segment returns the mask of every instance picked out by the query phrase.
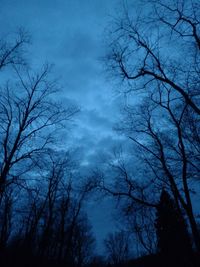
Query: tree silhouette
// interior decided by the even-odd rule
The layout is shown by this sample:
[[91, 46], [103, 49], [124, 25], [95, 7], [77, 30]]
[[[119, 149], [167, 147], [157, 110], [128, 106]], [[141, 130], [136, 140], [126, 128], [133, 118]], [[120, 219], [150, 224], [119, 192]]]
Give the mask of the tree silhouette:
[[128, 233], [124, 231], [118, 231], [120, 232], [110, 233], [105, 240], [105, 246], [108, 256], [108, 261], [115, 266], [120, 266], [124, 264], [128, 258], [130, 250], [130, 240], [129, 233]]
[[[181, 207], [186, 215], [191, 231], [196, 250], [200, 252], [200, 235], [198, 229], [192, 197], [193, 185], [189, 182], [193, 180], [196, 184], [199, 180], [199, 153], [200, 149], [199, 128], [199, 117], [200, 113], [199, 98], [199, 47], [199, 1], [182, 0], [178, 1], [156, 1], [142, 1], [142, 5], [137, 4], [134, 9], [127, 8], [128, 2], [124, 4], [124, 10], [121, 16], [114, 20], [109, 31], [109, 42], [106, 65], [112, 76], [117, 77], [124, 85], [122, 93], [126, 95], [122, 112], [122, 119], [115, 128], [133, 142], [133, 152], [131, 156], [135, 156], [132, 167], [135, 163], [135, 168], [131, 170], [125, 166], [130, 164], [118, 164], [117, 169], [116, 183], [101, 183], [106, 192], [118, 198], [127, 199], [127, 207], [137, 205], [155, 208], [160, 193], [164, 184], [176, 202], [177, 207]], [[118, 180], [123, 178], [119, 186]]]
[[180, 266], [194, 266], [189, 264], [190, 262], [190, 257], [192, 249], [187, 228], [186, 223], [182, 214], [180, 210], [177, 209], [175, 204], [173, 200], [168, 193], [168, 192], [163, 189], [160, 197], [160, 201], [157, 208], [157, 216], [155, 225], [157, 234], [157, 248], [162, 260], [168, 265], [165, 266]]

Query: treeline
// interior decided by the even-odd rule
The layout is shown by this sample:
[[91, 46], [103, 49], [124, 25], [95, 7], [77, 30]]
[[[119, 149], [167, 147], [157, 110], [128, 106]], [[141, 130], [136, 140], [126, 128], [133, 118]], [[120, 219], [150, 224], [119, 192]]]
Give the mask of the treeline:
[[[41, 184], [34, 188], [26, 190], [22, 196], [22, 192], [17, 192], [16, 188], [13, 188], [9, 195], [4, 196], [1, 205], [2, 209], [1, 218], [1, 247], [0, 251], [1, 266], [84, 266], [90, 262], [94, 253], [95, 245], [95, 240], [89, 223], [86, 215], [83, 210], [83, 202], [87, 192], [86, 188], [78, 193], [72, 186], [72, 182], [66, 181], [67, 177], [60, 177], [60, 166], [53, 167], [50, 174]], [[14, 202], [13, 198], [16, 198], [16, 194], [18, 199]]]
[[[182, 266], [180, 267], [195, 266], [199, 266], [200, 259], [198, 252], [193, 249], [192, 241], [186, 221], [183, 214], [176, 206], [174, 201], [167, 191], [163, 189], [160, 196], [160, 199], [157, 205], [154, 223], [154, 229], [153, 229], [157, 243], [156, 243], [154, 252], [145, 252], [145, 243], [149, 240], [139, 240], [137, 245], [143, 246], [143, 255], [139, 257], [137, 256], [133, 257], [133, 246], [135, 246], [134, 242], [134, 231], [127, 231], [127, 227], [122, 230], [108, 235], [105, 241], [105, 245], [107, 258], [107, 262], [114, 266], [153, 266], [157, 267], [161, 266], [165, 267]], [[141, 222], [140, 227], [140, 231], [143, 232], [143, 225]]]

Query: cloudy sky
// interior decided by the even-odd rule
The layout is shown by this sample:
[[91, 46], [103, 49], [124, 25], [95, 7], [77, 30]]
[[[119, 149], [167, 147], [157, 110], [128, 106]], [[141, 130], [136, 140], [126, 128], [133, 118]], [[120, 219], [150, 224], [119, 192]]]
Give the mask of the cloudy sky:
[[115, 141], [115, 137], [112, 130], [113, 122], [117, 121], [117, 111], [119, 110], [120, 98], [115, 92], [111, 83], [107, 81], [102, 58], [105, 54], [106, 45], [104, 39], [104, 33], [106, 28], [119, 7], [121, 0], [40, 0], [0, 0], [1, 4], [0, 17], [0, 23], [5, 26], [1, 30], [1, 34], [5, 35], [15, 31], [21, 26], [31, 33], [32, 44], [29, 49], [31, 56], [30, 61], [39, 68], [43, 63], [48, 62], [55, 64], [54, 71], [56, 76], [60, 78], [60, 85], [62, 86], [63, 96], [67, 100], [73, 101], [81, 108], [81, 112], [76, 118], [74, 122], [73, 139], [84, 151], [84, 160], [83, 164], [88, 165], [87, 156], [91, 159], [92, 154], [105, 147], [111, 146]]
[[[54, 73], [59, 78], [62, 89], [62, 96], [67, 102], [71, 101], [77, 104], [81, 108], [81, 112], [76, 117], [69, 133], [68, 140], [72, 146], [75, 142], [79, 152], [82, 169], [87, 170], [101, 163], [104, 157], [111, 152], [115, 145], [122, 142], [121, 138], [114, 133], [112, 129], [114, 124], [119, 119], [119, 109], [121, 102], [121, 97], [117, 94], [111, 81], [107, 81], [107, 76], [101, 59], [105, 54], [106, 48], [106, 44], [104, 36], [105, 30], [112, 18], [120, 11], [121, 0], [10, 0], [0, 0], [1, 5], [0, 14], [0, 23], [5, 26], [0, 30], [2, 36], [15, 32], [21, 27], [31, 33], [32, 44], [29, 49], [31, 55], [30, 61], [37, 69], [45, 62], [55, 63]], [[101, 204], [99, 210], [91, 204], [90, 213], [98, 239], [102, 240], [107, 232], [113, 229], [113, 224], [108, 225], [111, 209], [106, 202]], [[103, 210], [104, 218], [100, 211]]]

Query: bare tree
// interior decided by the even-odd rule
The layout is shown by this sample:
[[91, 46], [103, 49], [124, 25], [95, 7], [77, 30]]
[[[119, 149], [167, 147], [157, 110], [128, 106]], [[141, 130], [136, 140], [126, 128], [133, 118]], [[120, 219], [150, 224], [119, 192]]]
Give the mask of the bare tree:
[[1, 208], [0, 221], [1, 226], [0, 229], [0, 251], [6, 249], [6, 246], [11, 233], [12, 225], [13, 205], [13, 201], [12, 196], [13, 190], [11, 189], [9, 190], [8, 190], [4, 196], [3, 200], [3, 204]]
[[[54, 150], [59, 150], [58, 146], [59, 134], [67, 125], [67, 123], [79, 109], [73, 105], [68, 105], [64, 106], [59, 100], [59, 83], [56, 79], [52, 78], [52, 67], [46, 63], [38, 72], [34, 71], [29, 67], [25, 58], [25, 47], [29, 42], [30, 38], [24, 31], [20, 30], [16, 35], [16, 37], [8, 36], [7, 40], [0, 40], [0, 70], [3, 71], [7, 66], [7, 71], [5, 77], [8, 81], [2, 83], [0, 89], [0, 145], [1, 149], [0, 154], [0, 201], [1, 227], [0, 234], [1, 250], [9, 243], [9, 237], [13, 238], [18, 231], [19, 238], [19, 244], [26, 248], [26, 252], [36, 253], [39, 246], [39, 236], [41, 240], [41, 226], [45, 211], [49, 211], [46, 219], [43, 234], [43, 244], [48, 242], [46, 236], [50, 236], [50, 224], [53, 223], [55, 216], [55, 204], [57, 200], [58, 186], [63, 181], [64, 157], [62, 163], [50, 161], [49, 158], [53, 159]], [[44, 182], [49, 172], [51, 173], [47, 187], [48, 191], [46, 195], [42, 195], [39, 180]], [[21, 222], [20, 227], [12, 227], [14, 220], [14, 216], [16, 221]], [[46, 250], [45, 244], [43, 249]], [[23, 206], [27, 203], [27, 207]]]
[[76, 224], [73, 237], [71, 251], [72, 251], [71, 255], [73, 259], [75, 266], [80, 267], [87, 266], [91, 261], [94, 254], [95, 244], [95, 239], [92, 232], [92, 228], [88, 221], [88, 220], [87, 216], [82, 214], [77, 221]]
[[108, 257], [109, 262], [114, 265], [116, 266], [120, 266], [122, 264], [128, 259], [130, 250], [130, 240], [129, 233], [123, 231], [119, 231], [121, 232], [110, 233], [104, 242], [105, 242], [105, 246]]
[[[103, 185], [106, 191], [117, 197], [126, 197], [134, 203], [149, 207], [156, 207], [157, 203], [156, 192], [160, 191], [163, 185], [171, 190], [178, 208], [185, 211], [192, 230], [194, 242], [198, 251], [200, 250], [200, 238], [194, 213], [191, 193], [193, 188], [190, 182], [198, 180], [199, 167], [199, 117], [200, 113], [199, 104], [199, 24], [198, 16], [199, 6], [198, 1], [152, 1], [149, 5], [149, 12], [140, 14], [140, 17], [131, 18], [128, 11], [124, 11], [125, 16], [116, 22], [112, 35], [109, 54], [107, 59], [112, 71], [120, 76], [127, 86], [125, 90], [128, 101], [125, 110], [124, 122], [118, 128], [133, 142], [140, 159], [137, 164], [142, 161], [141, 169], [145, 169], [147, 178], [142, 180], [136, 168], [134, 178], [120, 164], [120, 173], [124, 173], [124, 179], [123, 188], [109, 188]], [[148, 190], [154, 188], [154, 198], [149, 197]], [[187, 54], [187, 62], [183, 60]], [[180, 48], [184, 45], [184, 50]]]
[[13, 207], [13, 215], [19, 223], [15, 228], [11, 228], [12, 232], [10, 242], [8, 242], [8, 248], [10, 244], [13, 250], [13, 256], [17, 262], [28, 264], [32, 261], [42, 265], [53, 263], [56, 264], [69, 264], [82, 267], [89, 263], [92, 258], [95, 240], [92, 233], [92, 229], [84, 212], [84, 202], [91, 188], [90, 184], [78, 187], [74, 180], [76, 177], [72, 175], [74, 165], [69, 153], [55, 152], [51, 151], [41, 164], [41, 173], [38, 174], [39, 179], [35, 179], [32, 184], [20, 191], [20, 198]]
[[[107, 62], [112, 71], [117, 72], [122, 79], [130, 85], [128, 92], [140, 89], [144, 89], [149, 91], [156, 90], [158, 84], [162, 87], [167, 86], [171, 87], [177, 93], [177, 97], [183, 98], [185, 102], [200, 116], [200, 110], [198, 97], [199, 97], [198, 87], [199, 87], [199, 21], [199, 1], [153, 1], [146, 7], [150, 10], [149, 14], [141, 13], [138, 18], [134, 19], [130, 17], [127, 10], [124, 11], [125, 17], [114, 22], [116, 26], [111, 34], [111, 38], [110, 50], [107, 58]], [[185, 61], [185, 54], [189, 58]], [[181, 49], [184, 45], [185, 49]]]
[[24, 31], [25, 30], [20, 29], [14, 38], [14, 40], [10, 41], [3, 39], [0, 40], [0, 70], [2, 71], [5, 67], [10, 66], [22, 66], [26, 64], [23, 54], [25, 46], [30, 43], [30, 39], [29, 34]]
[[[191, 148], [190, 143], [184, 133], [187, 131], [187, 126], [182, 121], [187, 106], [179, 107], [179, 114], [177, 111], [177, 105], [175, 114], [174, 107], [172, 108], [170, 100], [165, 101], [166, 105], [160, 102], [161, 107], [167, 110], [170, 120], [167, 122], [171, 132], [165, 131], [158, 130], [158, 129], [154, 120], [153, 110], [148, 109], [146, 113], [146, 122], [141, 119], [140, 121], [141, 125], [135, 128], [136, 132], [142, 134], [137, 137], [132, 130], [132, 136], [128, 137], [137, 144], [144, 152], [145, 161], [149, 166], [155, 175], [157, 181], [163, 182], [165, 186], [169, 186], [174, 196], [178, 207], [184, 209], [188, 217], [191, 227], [196, 245], [198, 248], [199, 236], [191, 199], [190, 182], [191, 178], [195, 179], [198, 169], [197, 165], [198, 159], [198, 155], [194, 150], [191, 158]], [[162, 124], [161, 122], [161, 127], [166, 127]], [[152, 156], [148, 159], [149, 154]], [[143, 118], [145, 116], [143, 112]], [[161, 174], [164, 177], [160, 177]], [[149, 139], [150, 143], [147, 142]]]
[[70, 119], [78, 110], [77, 107], [70, 107], [66, 109], [63, 108], [52, 100], [56, 92], [57, 94], [56, 84], [48, 79], [49, 71], [50, 71], [49, 66], [44, 66], [40, 73], [33, 75], [28, 71], [26, 80], [17, 70], [19, 81], [16, 88], [11, 88], [9, 83], [1, 90], [0, 97], [0, 118], [1, 126], [0, 141], [2, 148], [1, 152], [0, 171], [0, 192], [2, 196], [6, 186], [14, 182], [19, 182], [19, 177], [24, 173], [31, 169], [37, 160], [38, 157], [49, 147], [53, 145], [53, 139], [55, 142], [56, 131], [59, 126], [63, 126], [65, 121]]
[[[131, 168], [123, 157], [122, 152], [119, 153], [121, 154], [115, 153], [113, 163], [109, 163], [109, 169], [107, 169], [105, 173], [96, 172], [92, 180], [96, 182], [96, 187], [104, 194], [113, 196], [117, 203], [117, 209], [120, 214], [117, 213], [116, 217], [117, 217], [119, 222], [133, 235], [137, 243], [138, 253], [140, 249], [143, 252], [151, 253], [155, 252], [156, 246], [156, 238], [154, 226], [155, 212], [159, 195], [157, 186], [155, 186], [153, 176], [151, 180], [149, 176], [144, 176], [138, 175], [138, 173], [144, 167], [139, 165], [139, 160], [135, 163], [131, 162]], [[134, 169], [135, 164], [138, 164], [138, 172]], [[106, 175], [108, 171], [109, 175]]]
[[140, 209], [135, 212], [132, 209], [132, 213], [129, 212], [128, 216], [126, 216], [128, 219], [128, 225], [130, 229], [130, 232], [133, 233], [134, 240], [137, 248], [137, 251], [138, 255], [144, 254], [144, 252], [151, 255], [155, 253], [156, 251], [157, 241], [155, 231], [155, 213], [154, 209], [143, 206]]

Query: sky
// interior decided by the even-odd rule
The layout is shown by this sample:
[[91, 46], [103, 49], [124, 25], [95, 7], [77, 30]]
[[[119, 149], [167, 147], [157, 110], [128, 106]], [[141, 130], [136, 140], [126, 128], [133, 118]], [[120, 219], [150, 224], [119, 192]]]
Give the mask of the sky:
[[[2, 8], [0, 11], [0, 21], [4, 28], [0, 30], [5, 34], [15, 31], [21, 27], [30, 32], [32, 44], [29, 50], [32, 56], [30, 60], [38, 69], [43, 63], [47, 62], [55, 64], [54, 69], [55, 76], [59, 78], [59, 82], [62, 87], [62, 97], [66, 98], [66, 102], [71, 101], [78, 105], [82, 111], [75, 118], [73, 122], [74, 126], [72, 143], [76, 142], [83, 149], [88, 152], [89, 159], [91, 154], [98, 150], [98, 145], [102, 148], [115, 141], [112, 129], [114, 121], [117, 121], [117, 112], [119, 108], [120, 97], [116, 94], [111, 85], [107, 80], [102, 58], [105, 54], [106, 46], [104, 40], [104, 32], [109, 23], [113, 14], [117, 10], [120, 0], [83, 0], [36, 0], [32, 1], [20, 0], [13, 1], [9, 0], [0, 0]], [[84, 165], [88, 164], [84, 153]]]
[[[112, 152], [113, 148], [124, 140], [113, 131], [113, 125], [119, 120], [119, 111], [121, 103], [121, 97], [117, 94], [113, 84], [108, 78], [105, 69], [105, 64], [102, 59], [105, 55], [106, 49], [106, 44], [104, 34], [112, 18], [119, 11], [121, 0], [9, 0], [0, 0], [0, 24], [5, 26], [0, 29], [1, 36], [16, 32], [18, 28], [23, 28], [31, 34], [31, 45], [28, 49], [30, 56], [29, 61], [36, 69], [41, 67], [44, 62], [53, 63], [55, 76], [59, 78], [59, 82], [62, 88], [62, 97], [65, 104], [72, 102], [79, 106], [82, 111], [74, 118], [67, 137], [63, 137], [63, 143], [67, 140], [67, 144], [72, 147], [76, 144], [83, 173], [96, 166], [99, 166], [108, 154]], [[89, 215], [98, 240], [98, 247], [109, 231], [114, 230], [111, 218], [112, 204], [106, 201], [101, 201], [96, 204], [92, 203], [89, 204]]]

